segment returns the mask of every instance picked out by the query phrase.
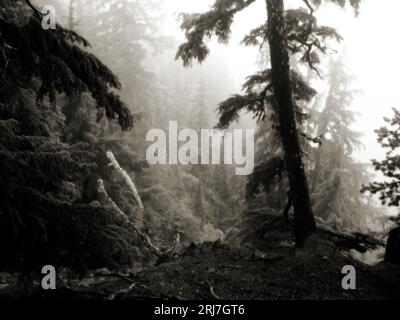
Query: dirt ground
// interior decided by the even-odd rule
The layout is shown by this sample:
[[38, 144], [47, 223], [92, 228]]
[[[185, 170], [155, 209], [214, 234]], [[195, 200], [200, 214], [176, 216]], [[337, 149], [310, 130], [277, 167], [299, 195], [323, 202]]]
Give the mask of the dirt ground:
[[[346, 251], [340, 251], [327, 235], [316, 234], [308, 242], [304, 249], [296, 250], [288, 243], [273, 244], [269, 250], [252, 252], [234, 248], [220, 242], [192, 245], [176, 257], [170, 258], [159, 265], [136, 273], [112, 273], [106, 270], [98, 270], [82, 279], [69, 281], [67, 285], [65, 281], [58, 281], [56, 291], [42, 291], [39, 282], [31, 286], [19, 286], [16, 275], [2, 275], [0, 282], [0, 298], [14, 298], [18, 297], [48, 299], [172, 299], [208, 299], [239, 300], [316, 299], [340, 300], [379, 299], [400, 299], [400, 267], [381, 263], [372, 267], [354, 261]], [[341, 283], [344, 276], [341, 272], [344, 265], [353, 265], [356, 269], [357, 290], [343, 290]]]

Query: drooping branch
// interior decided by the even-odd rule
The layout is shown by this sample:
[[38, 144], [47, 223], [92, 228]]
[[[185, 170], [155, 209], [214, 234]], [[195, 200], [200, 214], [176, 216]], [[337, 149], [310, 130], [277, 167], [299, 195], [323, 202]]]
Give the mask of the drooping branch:
[[[233, 121], [237, 121], [242, 110], [252, 113], [257, 121], [265, 120], [267, 106], [274, 109], [273, 88], [271, 81], [271, 70], [268, 69], [261, 72], [258, 72], [248, 77], [242, 87], [242, 90], [246, 93], [243, 95], [234, 95], [219, 104], [218, 108], [219, 114], [219, 122], [216, 128], [224, 129], [228, 127]], [[314, 89], [309, 86], [303, 79], [301, 75], [292, 70], [290, 74], [290, 80], [293, 90], [294, 97], [296, 101], [302, 101], [309, 102], [317, 93]], [[299, 107], [296, 111], [298, 117], [302, 116]]]
[[231, 123], [238, 120], [239, 118], [240, 111], [245, 110], [254, 114], [254, 118], [258, 121], [263, 120], [265, 115], [265, 108], [264, 104], [267, 104], [268, 98], [267, 94], [262, 92], [263, 93], [251, 93], [243, 95], [234, 95], [225, 101], [219, 104], [218, 108], [219, 112], [219, 122], [216, 128], [223, 129], [228, 128]]
[[260, 46], [261, 50], [267, 39], [267, 31], [268, 33], [267, 24], [265, 23], [260, 26], [254, 29], [247, 35], [246, 35], [242, 41], [242, 45], [243, 44], [247, 46]]
[[222, 0], [216, 0], [210, 11], [202, 14], [186, 14], [182, 15], [183, 19], [180, 29], [184, 30], [187, 41], [180, 46], [176, 55], [176, 59], [182, 59], [184, 66], [190, 66], [193, 60], [203, 62], [209, 54], [209, 50], [207, 45], [205, 42], [215, 35], [221, 43], [225, 43], [228, 41], [231, 31], [231, 27], [235, 14], [250, 6], [256, 0], [232, 0], [228, 1]]
[[[39, 86], [34, 86], [35, 95], [38, 103], [47, 97], [54, 105], [58, 93], [70, 94], [77, 91], [81, 92], [85, 91], [91, 94], [96, 101], [96, 106], [99, 111], [106, 111], [100, 115], [104, 115], [111, 120], [117, 120], [122, 130], [132, 129], [134, 120], [132, 114], [127, 105], [123, 102], [114, 89], [121, 89], [121, 84], [115, 74], [94, 55], [86, 49], [91, 45], [78, 34], [59, 25], [56, 29], [44, 30], [41, 25], [40, 12], [30, 1], [18, 0], [29, 10], [6, 10], [15, 6], [14, 1], [4, 1], [4, 9], [11, 18], [6, 18], [4, 14], [0, 14], [0, 83], [14, 81], [23, 88], [31, 88], [32, 79], [37, 79]], [[25, 20], [23, 24], [15, 23], [17, 18]], [[0, 95], [0, 103], [4, 104], [5, 95]], [[34, 10], [34, 15], [30, 14], [31, 9]]]

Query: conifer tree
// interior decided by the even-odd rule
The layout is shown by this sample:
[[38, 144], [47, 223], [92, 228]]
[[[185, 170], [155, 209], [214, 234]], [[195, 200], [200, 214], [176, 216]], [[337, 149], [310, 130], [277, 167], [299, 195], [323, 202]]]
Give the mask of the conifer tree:
[[159, 35], [159, 13], [157, 7], [158, 2], [142, 0], [133, 1], [127, 0], [108, 0], [80, 1], [76, 0], [76, 14], [82, 22], [76, 29], [92, 43], [94, 51], [98, 53], [99, 57], [119, 78], [123, 84], [121, 91], [122, 96], [127, 103], [138, 112], [145, 112], [153, 116], [157, 115], [157, 110], [151, 110], [153, 107], [151, 103], [157, 95], [157, 80], [154, 74], [150, 72], [142, 65], [146, 56], [150, 51], [157, 52], [166, 47], [166, 40]]
[[385, 150], [387, 150], [385, 159], [381, 161], [373, 160], [373, 165], [376, 171], [378, 171], [385, 176], [385, 180], [380, 182], [373, 182], [363, 188], [363, 192], [368, 192], [372, 194], [378, 194], [383, 205], [395, 206], [399, 206], [400, 202], [400, 156], [397, 154], [400, 146], [400, 110], [393, 108], [394, 115], [391, 119], [385, 118], [387, 126], [383, 127], [376, 131], [378, 137], [378, 141]]
[[0, 64], [2, 92], [0, 103], [6, 103], [15, 88], [20, 87], [34, 90], [39, 101], [47, 96], [51, 102], [55, 103], [56, 93], [62, 93], [70, 94], [76, 90], [90, 92], [96, 101], [97, 108], [110, 119], [116, 119], [123, 130], [131, 128], [133, 124], [132, 114], [112, 89], [119, 89], [121, 85], [115, 75], [99, 60], [84, 49], [89, 47], [89, 43], [75, 32], [65, 29], [58, 24], [55, 30], [43, 30], [41, 23], [41, 15], [22, 1], [9, 2], [4, 0], [5, 8], [0, 14]]
[[[307, 6], [308, 10], [302, 8], [298, 9], [284, 10], [284, 0], [266, 0], [268, 18], [264, 24], [249, 33], [244, 42], [248, 45], [263, 45], [267, 42], [270, 50], [271, 64], [270, 68], [250, 77], [245, 86], [246, 94], [241, 96], [237, 95], [220, 104], [220, 127], [226, 127], [233, 121], [238, 119], [240, 110], [246, 110], [254, 113], [259, 120], [265, 120], [265, 108], [270, 108], [276, 112], [278, 129], [284, 152], [285, 169], [288, 173], [290, 188], [295, 214], [295, 233], [297, 246], [301, 246], [309, 234], [315, 230], [315, 223], [312, 210], [308, 184], [303, 161], [303, 154], [299, 138], [301, 134], [296, 123], [297, 102], [301, 100], [310, 100], [314, 93], [296, 72], [290, 71], [289, 60], [289, 53], [295, 55], [302, 61], [308, 64], [314, 71], [318, 72], [316, 65], [319, 61], [319, 53], [326, 53], [326, 40], [330, 38], [341, 39], [336, 31], [329, 27], [319, 26], [313, 12], [321, 4], [321, 0], [303, 1]], [[209, 53], [206, 41], [213, 36], [217, 37], [219, 41], [225, 43], [229, 41], [232, 25], [235, 15], [252, 5], [257, 0], [216, 0], [210, 11], [202, 14], [189, 14], [183, 15], [182, 29], [186, 32], [187, 41], [180, 46], [177, 53], [177, 58], [181, 58], [186, 66], [191, 64], [192, 60], [204, 61]], [[351, 0], [350, 4], [358, 10], [359, 0]], [[345, 6], [347, 1], [337, 1], [332, 2], [341, 6]]]
[[321, 137], [321, 143], [316, 150], [314, 169], [312, 173], [312, 183], [314, 207], [315, 214], [340, 229], [348, 229], [358, 231], [368, 228], [368, 220], [374, 210], [368, 203], [367, 199], [360, 192], [361, 186], [368, 178], [363, 165], [357, 162], [353, 157], [353, 152], [361, 148], [361, 133], [354, 131], [352, 128], [357, 114], [351, 110], [351, 105], [357, 90], [352, 87], [352, 78], [349, 74], [343, 61], [340, 57], [331, 61], [328, 76], [328, 92], [324, 108], [317, 118], [316, 135]]
[[[2, 1], [0, 15], [0, 146], [1, 178], [0, 188], [4, 198], [0, 205], [1, 245], [2, 258], [0, 269], [29, 272], [50, 263], [83, 272], [90, 268], [127, 266], [133, 264], [138, 258], [135, 236], [131, 234], [107, 203], [102, 203], [93, 182], [98, 178], [99, 167], [106, 168], [105, 152], [102, 159], [97, 157], [95, 146], [82, 142], [82, 137], [77, 136], [72, 143], [66, 143], [63, 135], [69, 115], [74, 116], [76, 107], [70, 98], [73, 94], [91, 96], [90, 103], [100, 119], [103, 114], [110, 120], [116, 119], [122, 130], [129, 130], [133, 124], [133, 115], [115, 92], [121, 86], [116, 76], [98, 59], [87, 51], [89, 43], [75, 32], [57, 25], [55, 30], [41, 28], [42, 14], [28, 1]], [[86, 119], [82, 113], [81, 125], [91, 125], [92, 117]], [[76, 132], [90, 132], [85, 128]]]
[[0, 269], [14, 272], [18, 271], [26, 273], [39, 270], [44, 265], [49, 263], [81, 272], [94, 268], [105, 267], [113, 268], [132, 265], [138, 257], [135, 253], [135, 243], [141, 243], [125, 228], [123, 223], [108, 205], [102, 203], [95, 194], [92, 199], [85, 200], [85, 185], [96, 170], [97, 164], [88, 144], [82, 143], [71, 145], [59, 142], [55, 139], [38, 134], [34, 135], [27, 134], [25, 127], [15, 120], [0, 120], [0, 162], [2, 169], [0, 175], [0, 191], [3, 195], [0, 207], [0, 251], [2, 255]]

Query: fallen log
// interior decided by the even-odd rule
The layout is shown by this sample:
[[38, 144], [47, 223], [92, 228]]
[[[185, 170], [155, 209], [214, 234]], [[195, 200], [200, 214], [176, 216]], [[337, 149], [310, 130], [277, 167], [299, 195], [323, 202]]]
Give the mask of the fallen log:
[[400, 265], [400, 227], [399, 227], [390, 231], [388, 240], [387, 245], [387, 247], [385, 255], [385, 261], [389, 263], [391, 263], [395, 265]]
[[333, 228], [320, 219], [317, 218], [317, 229], [322, 232], [330, 235], [334, 237], [338, 238], [337, 245], [353, 249], [363, 253], [369, 250], [373, 250], [379, 247], [385, 247], [387, 243], [383, 240], [379, 239], [367, 234], [346, 232], [347, 231], [340, 231]]
[[108, 203], [114, 210], [123, 220], [125, 224], [135, 232], [143, 241], [146, 246], [150, 249], [153, 254], [159, 258], [164, 254], [157, 246], [153, 244], [148, 235], [139, 230], [129, 219], [126, 215], [115, 203], [108, 194], [106, 190], [105, 191], [104, 183], [102, 179], [98, 179], [98, 191], [100, 195], [102, 195], [104, 200], [108, 202]]
[[144, 207], [136, 187], [131, 178], [126, 172], [124, 169], [122, 169], [115, 157], [113, 153], [111, 151], [107, 151], [106, 156], [107, 154], [107, 157], [110, 161], [109, 166], [114, 168], [124, 180], [127, 185], [131, 191], [133, 195], [135, 200], [138, 205], [140, 213], [143, 217], [144, 209]]
[[[98, 183], [98, 191], [99, 195], [103, 197], [103, 201], [111, 206], [114, 210], [123, 220], [126, 225], [130, 228], [141, 238], [143, 242], [158, 259], [168, 257], [172, 254], [180, 240], [180, 236], [178, 233], [175, 237], [175, 240], [170, 248], [164, 252], [154, 245], [148, 235], [141, 231], [135, 224], [131, 222], [127, 216], [118, 206], [112, 199], [108, 194], [105, 188], [103, 180], [99, 178]], [[134, 183], [128, 174], [121, 167], [112, 152], [108, 151], [107, 153], [107, 157], [110, 161], [109, 166], [114, 168], [124, 180], [128, 186], [135, 200], [138, 205], [141, 216], [143, 218], [144, 211], [144, 207], [136, 187]]]

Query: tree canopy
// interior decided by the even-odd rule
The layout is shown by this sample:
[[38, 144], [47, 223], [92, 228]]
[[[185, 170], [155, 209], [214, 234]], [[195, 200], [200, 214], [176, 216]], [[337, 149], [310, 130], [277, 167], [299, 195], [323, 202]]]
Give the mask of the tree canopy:
[[62, 93], [71, 94], [74, 90], [90, 92], [96, 102], [100, 119], [103, 113], [110, 119], [116, 119], [123, 130], [129, 130], [133, 125], [133, 119], [132, 114], [113, 89], [118, 89], [122, 86], [117, 78], [96, 56], [86, 50], [90, 44], [83, 38], [73, 31], [66, 29], [59, 25], [54, 29], [44, 30], [41, 25], [41, 16], [23, 1], [16, 1], [15, 5], [7, 1], [0, 14], [0, 27], [2, 31], [0, 37], [0, 47], [1, 95], [1, 103], [5, 105], [8, 94], [13, 91], [15, 86], [24, 88], [28, 87], [33, 89], [39, 101], [47, 96], [51, 102], [55, 102], [56, 93]]
[[400, 111], [396, 109], [393, 109], [394, 114], [391, 119], [385, 118], [387, 126], [383, 127], [376, 131], [378, 137], [378, 141], [383, 148], [387, 150], [385, 159], [381, 161], [373, 160], [373, 165], [376, 171], [379, 171], [387, 180], [380, 182], [374, 182], [363, 188], [363, 192], [369, 192], [373, 194], [379, 194], [379, 198], [383, 205], [396, 206], [400, 205], [400, 157], [398, 154], [398, 149], [400, 146]]

